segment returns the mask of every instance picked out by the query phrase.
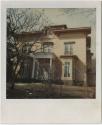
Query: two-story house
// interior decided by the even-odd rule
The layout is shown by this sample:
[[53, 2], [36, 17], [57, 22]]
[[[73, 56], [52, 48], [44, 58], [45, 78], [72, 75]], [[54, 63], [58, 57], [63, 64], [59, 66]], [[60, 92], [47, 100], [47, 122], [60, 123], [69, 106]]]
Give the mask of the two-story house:
[[[51, 83], [59, 83], [79, 85], [80, 84], [87, 85], [88, 83], [88, 72], [91, 71], [91, 60], [92, 54], [90, 49], [91, 45], [91, 37], [90, 39], [91, 28], [89, 27], [71, 28], [67, 28], [67, 26], [65, 25], [54, 25], [56, 26], [51, 26], [45, 27], [42, 31], [36, 32], [25, 32], [21, 34], [18, 34], [19, 37], [22, 36], [26, 39], [25, 40], [24, 42], [29, 43], [35, 43], [32, 47], [32, 51], [29, 55], [27, 59], [26, 61], [25, 59], [24, 69], [21, 76], [20, 75], [21, 79], [30, 79], [33, 81], [32, 82], [36, 80], [37, 81], [50, 80]], [[29, 45], [26, 49], [25, 51], [29, 49]], [[35, 42], [36, 37], [37, 38], [36, 43]]]

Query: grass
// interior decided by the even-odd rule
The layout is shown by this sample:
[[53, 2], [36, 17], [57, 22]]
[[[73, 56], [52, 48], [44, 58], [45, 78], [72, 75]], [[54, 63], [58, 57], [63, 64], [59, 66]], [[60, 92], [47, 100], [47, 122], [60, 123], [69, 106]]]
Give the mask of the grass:
[[[95, 94], [95, 88], [77, 87], [73, 86], [69, 86], [55, 85], [54, 84], [52, 85], [37, 83], [18, 83], [20, 84], [16, 84], [14, 89], [13, 90], [9, 89], [7, 89], [7, 99], [64, 99], [83, 98], [87, 98], [88, 95], [89, 97], [89, 93], [94, 94]], [[94, 98], [94, 96], [93, 96], [89, 98]]]

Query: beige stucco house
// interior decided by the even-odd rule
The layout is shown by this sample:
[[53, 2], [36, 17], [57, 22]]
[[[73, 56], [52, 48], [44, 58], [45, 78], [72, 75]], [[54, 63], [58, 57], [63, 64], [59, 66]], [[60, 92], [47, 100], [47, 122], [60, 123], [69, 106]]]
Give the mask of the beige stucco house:
[[[50, 80], [51, 83], [61, 83], [69, 85], [80, 85], [78, 84], [87, 85], [88, 83], [88, 74], [91, 70], [91, 60], [92, 54], [90, 50], [91, 44], [91, 40], [90, 36], [91, 32], [91, 28], [90, 27], [70, 28], [69, 28], [65, 25], [54, 25], [56, 26], [51, 26], [45, 27], [42, 31], [29, 33], [28, 32], [20, 34], [19, 35], [19, 40], [21, 35], [25, 38], [24, 42], [29, 43], [34, 43], [32, 47], [31, 52], [28, 56], [29, 57], [25, 60], [24, 69], [21, 76], [21, 79], [31, 79], [32, 82], [37, 81]], [[26, 51], [29, 50], [29, 44], [28, 45], [24, 50], [24, 47], [22, 51]]]

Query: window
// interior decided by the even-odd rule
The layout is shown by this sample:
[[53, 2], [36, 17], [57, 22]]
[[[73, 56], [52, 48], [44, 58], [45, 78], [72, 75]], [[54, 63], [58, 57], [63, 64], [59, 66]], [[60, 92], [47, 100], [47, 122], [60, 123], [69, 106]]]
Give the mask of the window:
[[29, 53], [31, 51], [31, 47], [29, 46], [24, 46], [22, 49], [23, 52], [25, 53]]
[[70, 77], [70, 62], [65, 62], [64, 67], [64, 77]]
[[72, 55], [73, 53], [73, 46], [74, 42], [67, 42], [69, 43], [64, 43], [65, 49], [64, 50], [64, 54], [67, 55]]
[[52, 44], [44, 44], [43, 47], [43, 51], [46, 52], [52, 52], [53, 46]]

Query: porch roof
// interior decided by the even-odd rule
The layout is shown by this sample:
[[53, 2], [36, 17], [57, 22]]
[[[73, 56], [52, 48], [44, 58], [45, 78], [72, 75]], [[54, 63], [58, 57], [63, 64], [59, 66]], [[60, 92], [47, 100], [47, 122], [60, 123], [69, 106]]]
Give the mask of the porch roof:
[[30, 56], [37, 59], [42, 58], [49, 58], [49, 59], [54, 57], [53, 53], [49, 52], [39, 52], [35, 54], [31, 54]]

